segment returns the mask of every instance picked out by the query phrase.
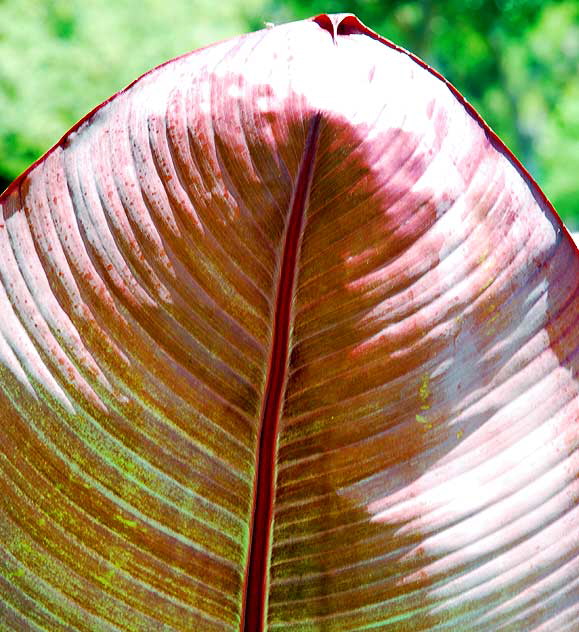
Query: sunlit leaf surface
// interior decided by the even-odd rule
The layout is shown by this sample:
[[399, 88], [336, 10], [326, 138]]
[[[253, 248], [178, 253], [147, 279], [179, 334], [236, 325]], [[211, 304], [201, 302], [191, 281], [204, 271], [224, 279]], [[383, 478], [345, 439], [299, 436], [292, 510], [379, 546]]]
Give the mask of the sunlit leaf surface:
[[272, 28], [194, 52], [154, 70], [91, 114], [0, 197], [3, 217], [0, 227], [0, 623], [7, 630], [278, 630], [573, 630], [579, 615], [579, 400], [576, 315], [579, 272], [578, 251], [552, 209], [527, 174], [457, 93], [422, 63], [364, 28], [353, 16], [320, 16], [314, 20]]

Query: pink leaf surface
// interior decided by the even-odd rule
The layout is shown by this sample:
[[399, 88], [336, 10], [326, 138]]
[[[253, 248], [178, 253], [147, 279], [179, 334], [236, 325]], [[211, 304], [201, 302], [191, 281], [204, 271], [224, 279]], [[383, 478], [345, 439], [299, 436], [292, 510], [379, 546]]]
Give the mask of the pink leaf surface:
[[7, 630], [98, 630], [573, 630], [579, 615], [579, 399], [576, 319], [579, 276], [578, 249], [531, 178], [452, 86], [417, 59], [373, 33], [351, 15], [323, 16], [226, 41], [171, 61], [144, 76], [84, 119], [2, 195], [0, 236], [0, 621]]

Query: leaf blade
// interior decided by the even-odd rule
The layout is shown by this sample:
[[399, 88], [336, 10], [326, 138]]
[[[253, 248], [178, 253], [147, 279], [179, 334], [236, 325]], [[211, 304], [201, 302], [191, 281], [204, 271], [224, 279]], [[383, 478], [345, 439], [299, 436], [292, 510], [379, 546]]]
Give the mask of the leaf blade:
[[[577, 525], [577, 401], [574, 319], [577, 289], [577, 250], [533, 182], [459, 95], [420, 62], [381, 39], [348, 15], [289, 25], [226, 42], [179, 59], [151, 73], [91, 115], [2, 197], [0, 362], [5, 420], [2, 430], [2, 534], [7, 546], [2, 558], [6, 619], [78, 629], [237, 629], [242, 621], [243, 593], [267, 579], [270, 629], [438, 629], [444, 627], [548, 626], [576, 615]], [[272, 344], [277, 273], [283, 260], [283, 237], [311, 117], [320, 113], [320, 139], [298, 261], [297, 289], [282, 288], [292, 305], [290, 354], [277, 460], [268, 477], [277, 481], [269, 579], [245, 575], [249, 554], [261, 412]]]

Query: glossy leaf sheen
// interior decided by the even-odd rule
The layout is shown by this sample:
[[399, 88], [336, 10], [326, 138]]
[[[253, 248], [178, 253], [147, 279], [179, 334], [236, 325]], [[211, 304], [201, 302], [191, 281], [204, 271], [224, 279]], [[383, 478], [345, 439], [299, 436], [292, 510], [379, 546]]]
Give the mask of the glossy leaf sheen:
[[267, 29], [192, 53], [154, 70], [91, 114], [3, 195], [0, 234], [0, 541], [0, 619], [4, 630], [366, 630], [571, 630], [579, 616], [579, 401], [576, 316], [579, 278], [578, 252], [553, 210], [526, 173], [454, 89], [419, 61], [367, 30], [352, 16], [320, 16], [314, 20]]

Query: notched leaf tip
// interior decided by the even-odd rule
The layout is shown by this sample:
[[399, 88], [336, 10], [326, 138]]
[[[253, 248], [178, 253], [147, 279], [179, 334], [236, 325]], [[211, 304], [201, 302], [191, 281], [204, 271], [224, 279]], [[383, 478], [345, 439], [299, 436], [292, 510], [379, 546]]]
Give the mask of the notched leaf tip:
[[337, 36], [344, 35], [360, 34], [375, 37], [375, 34], [362, 23], [354, 14], [348, 13], [342, 13], [338, 14], [321, 14], [311, 19], [322, 28], [330, 33], [335, 45], [337, 42]]

